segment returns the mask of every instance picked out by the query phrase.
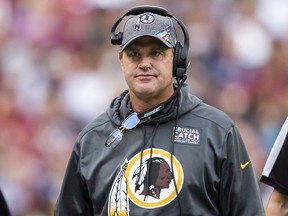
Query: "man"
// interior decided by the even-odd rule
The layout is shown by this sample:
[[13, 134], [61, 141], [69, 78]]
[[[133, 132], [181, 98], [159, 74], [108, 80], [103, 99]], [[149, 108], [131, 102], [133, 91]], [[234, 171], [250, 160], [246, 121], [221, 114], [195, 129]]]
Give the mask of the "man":
[[281, 216], [288, 215], [288, 155], [288, 117], [287, 117], [277, 137], [269, 155], [262, 174], [260, 181], [274, 188], [267, 205], [266, 210], [266, 216], [275, 216], [273, 215]]
[[[80, 133], [68, 165], [61, 192], [56, 205], [55, 215], [87, 215], [151, 215], [155, 216], [200, 215], [259, 216], [264, 215], [264, 211], [257, 182], [253, 170], [251, 162], [237, 128], [229, 117], [219, 110], [204, 103], [195, 96], [189, 94], [188, 86], [184, 82], [186, 78], [186, 70], [188, 65], [189, 39], [186, 29], [182, 22], [162, 8], [150, 6], [144, 6], [131, 9], [116, 21], [111, 32], [111, 43], [121, 45], [119, 60], [129, 89], [113, 100], [109, 108]], [[175, 19], [181, 28], [184, 35], [184, 41], [183, 45], [178, 41], [174, 26]], [[132, 15], [126, 22], [123, 31], [116, 34], [115, 29], [123, 17]], [[156, 161], [161, 168], [156, 169]]]

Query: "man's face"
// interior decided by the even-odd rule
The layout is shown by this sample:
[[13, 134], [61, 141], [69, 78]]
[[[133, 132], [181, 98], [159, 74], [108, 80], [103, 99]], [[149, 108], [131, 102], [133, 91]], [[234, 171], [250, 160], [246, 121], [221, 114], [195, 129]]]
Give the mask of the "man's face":
[[141, 100], [147, 101], [151, 100], [155, 100], [162, 102], [168, 99], [173, 93], [173, 79], [172, 75], [173, 61], [173, 49], [166, 46], [160, 41], [158, 39], [151, 37], [140, 37], [129, 44], [122, 53], [119, 53], [119, 58], [121, 65], [122, 69], [124, 72], [125, 79], [129, 88], [129, 93], [132, 99], [133, 96]]

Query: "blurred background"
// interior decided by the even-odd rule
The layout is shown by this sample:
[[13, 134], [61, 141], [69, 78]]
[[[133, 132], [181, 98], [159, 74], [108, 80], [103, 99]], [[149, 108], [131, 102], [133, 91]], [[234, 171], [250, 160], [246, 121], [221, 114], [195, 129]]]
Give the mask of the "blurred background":
[[[112, 99], [127, 88], [118, 62], [119, 47], [110, 45], [110, 30], [116, 19], [131, 7], [142, 4], [151, 4], [164, 7], [185, 23], [190, 34], [191, 64], [187, 73], [191, 93], [196, 95], [208, 103], [221, 109], [230, 115], [239, 128], [251, 157], [258, 180], [272, 145], [288, 113], [288, 0], [182, 0], [176, 2], [172, 0], [53, 0], [40, 1], [30, 0], [0, 0], [0, 186], [14, 216], [51, 216], [59, 192], [67, 163], [77, 135], [83, 127], [106, 109]], [[264, 203], [269, 195], [269, 188], [259, 183]]]

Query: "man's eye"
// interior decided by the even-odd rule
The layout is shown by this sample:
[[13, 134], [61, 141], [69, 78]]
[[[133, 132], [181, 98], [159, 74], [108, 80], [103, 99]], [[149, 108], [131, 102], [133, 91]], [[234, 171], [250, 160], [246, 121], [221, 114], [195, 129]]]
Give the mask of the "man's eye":
[[135, 51], [131, 51], [131, 53], [130, 51], [128, 55], [131, 57], [139, 57], [140, 56], [139, 52]]
[[150, 54], [153, 56], [161, 56], [163, 54], [159, 51], [154, 51]]

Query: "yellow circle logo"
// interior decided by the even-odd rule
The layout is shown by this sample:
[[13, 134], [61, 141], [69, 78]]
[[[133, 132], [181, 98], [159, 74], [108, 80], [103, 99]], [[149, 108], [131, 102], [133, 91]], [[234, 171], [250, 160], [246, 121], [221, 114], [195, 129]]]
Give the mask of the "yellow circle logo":
[[177, 194], [175, 187], [177, 187], [178, 194], [181, 191], [183, 183], [184, 176], [183, 175], [183, 170], [181, 165], [175, 156], [171, 156], [171, 153], [161, 149], [157, 149], [153, 148], [151, 153], [151, 149], [148, 149], [134, 156], [129, 162], [125, 171], [125, 175], [127, 182], [128, 196], [131, 201], [137, 205], [144, 208], [155, 208], [166, 205], [176, 198]]

